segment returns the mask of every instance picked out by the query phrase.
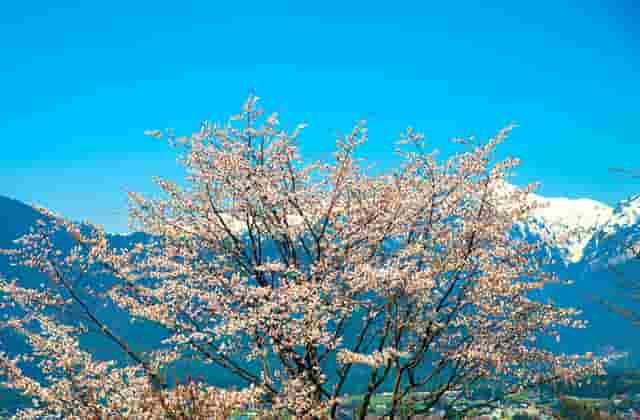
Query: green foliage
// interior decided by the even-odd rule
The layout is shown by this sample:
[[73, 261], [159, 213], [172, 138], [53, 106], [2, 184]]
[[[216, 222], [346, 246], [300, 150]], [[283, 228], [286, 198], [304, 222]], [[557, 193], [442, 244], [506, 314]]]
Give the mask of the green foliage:
[[512, 420], [534, 420], [538, 418], [538, 417], [524, 413], [516, 413], [516, 414], [512, 416]]
[[562, 397], [559, 399], [560, 403], [560, 408], [559, 413], [560, 419], [583, 420], [607, 420], [614, 419], [616, 418], [601, 411], [596, 405], [587, 401], [566, 397]]
[[628, 393], [640, 393], [640, 371], [636, 370], [627, 370], [609, 369], [607, 375], [595, 376], [591, 377], [588, 381], [583, 381], [579, 386], [559, 383], [552, 387], [554, 394], [559, 395], [572, 395], [580, 397], [599, 398], [605, 398], [610, 399], [617, 395]]

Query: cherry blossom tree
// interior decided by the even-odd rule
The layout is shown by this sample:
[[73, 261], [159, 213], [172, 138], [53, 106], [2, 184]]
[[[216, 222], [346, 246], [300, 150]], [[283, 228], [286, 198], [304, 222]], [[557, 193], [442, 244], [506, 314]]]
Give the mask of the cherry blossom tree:
[[[188, 177], [181, 183], [157, 178], [163, 197], [155, 200], [130, 192], [131, 227], [152, 235], [152, 240], [121, 249], [110, 246], [108, 235], [99, 226], [73, 223], [43, 209], [43, 220], [9, 252], [14, 261], [48, 274], [48, 283], [34, 289], [7, 280], [0, 282], [4, 305], [21, 307], [22, 313], [1, 325], [23, 334], [33, 351], [16, 355], [0, 352], [0, 372], [6, 385], [34, 399], [34, 407], [20, 411], [16, 418], [38, 418], [49, 415], [71, 418], [225, 418], [250, 408], [264, 418], [337, 418], [350, 382], [365, 379], [357, 416], [361, 419], [371, 412], [372, 396], [384, 390], [391, 392], [390, 418], [400, 417], [402, 407], [420, 402], [418, 414], [446, 400], [452, 404], [479, 384], [499, 386], [507, 394], [559, 380], [573, 381], [602, 370], [604, 360], [592, 356], [556, 354], [540, 343], [544, 337], [559, 337], [560, 327], [585, 327], [576, 310], [538, 301], [533, 296], [547, 283], [560, 281], [542, 270], [537, 254], [540, 245], [510, 236], [513, 225], [525, 220], [535, 204], [526, 198], [536, 185], [520, 189], [505, 183], [519, 160], [511, 158], [493, 163], [495, 150], [513, 128], [508, 127], [486, 142], [458, 138], [463, 152], [439, 161], [437, 151], [428, 151], [422, 135], [408, 128], [395, 151], [403, 163], [387, 173], [372, 175], [357, 151], [368, 135], [364, 121], [338, 140], [331, 162], [306, 162], [300, 155], [298, 140], [304, 124], [289, 132], [281, 128], [276, 114], [265, 117], [252, 94], [238, 113], [223, 124], [203, 122], [199, 131], [186, 138], [155, 130], [145, 132], [178, 148]], [[161, 326], [168, 334], [161, 347], [147, 352], [136, 351], [93, 310], [77, 287], [80, 277], [105, 272], [118, 279], [104, 294], [133, 317]], [[231, 374], [248, 385], [242, 389], [219, 389], [197, 379], [171, 386], [161, 373], [163, 367], [186, 357], [194, 358]], [[97, 360], [78, 343], [88, 324], [102, 333], [128, 357], [128, 364]], [[20, 364], [36, 361], [46, 378], [39, 381], [21, 371]], [[56, 249], [54, 237], [62, 231], [73, 237], [74, 245], [69, 251]], [[63, 322], [57, 314], [72, 307], [80, 322]]]

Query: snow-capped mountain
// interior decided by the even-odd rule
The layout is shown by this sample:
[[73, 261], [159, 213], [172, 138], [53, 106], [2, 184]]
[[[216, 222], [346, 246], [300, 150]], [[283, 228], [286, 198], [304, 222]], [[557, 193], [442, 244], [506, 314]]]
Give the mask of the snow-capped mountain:
[[[554, 262], [567, 267], [571, 265], [582, 265], [593, 270], [601, 269], [609, 265], [623, 262], [630, 257], [629, 248], [635, 244], [640, 245], [640, 193], [620, 202], [615, 208], [591, 199], [548, 198], [535, 194], [529, 194], [528, 199], [536, 204], [527, 221], [517, 224], [512, 234], [516, 237], [537, 241], [541, 240], [545, 246], [541, 251], [541, 257], [551, 258]], [[495, 192], [500, 196], [508, 196], [519, 188], [502, 180], [494, 185]]]
[[631, 256], [631, 247], [640, 243], [640, 193], [626, 200], [621, 201], [616, 207], [611, 215], [607, 220], [591, 237], [587, 244], [585, 244], [583, 262], [591, 267], [596, 269], [611, 264], [615, 265], [627, 261]]
[[530, 222], [527, 227], [532, 231], [538, 233], [550, 246], [555, 247], [560, 258], [565, 264], [576, 263], [582, 260], [584, 249], [595, 234], [604, 226], [608, 224], [615, 213], [614, 209], [602, 203], [588, 199], [546, 198], [533, 194], [531, 198], [543, 206], [532, 211]]
[[[516, 226], [512, 234], [517, 237], [533, 241], [542, 240], [544, 246], [538, 256], [545, 258], [549, 257], [553, 260], [545, 269], [556, 274], [560, 279], [573, 281], [573, 286], [549, 285], [543, 293], [544, 299], [549, 299], [561, 306], [577, 308], [581, 313], [579, 318], [587, 322], [587, 330], [572, 330], [562, 331], [562, 350], [568, 353], [594, 351], [604, 346], [612, 346], [620, 352], [627, 352], [635, 364], [640, 358], [640, 342], [637, 338], [637, 327], [607, 307], [602, 301], [613, 302], [626, 309], [638, 310], [637, 304], [629, 299], [617, 286], [621, 275], [625, 278], [639, 278], [640, 264], [635, 261], [624, 262], [629, 258], [627, 250], [631, 244], [640, 244], [640, 194], [620, 202], [614, 208], [590, 199], [547, 198], [532, 194], [528, 197], [543, 206], [532, 211], [529, 220]], [[616, 264], [616, 270], [610, 269], [609, 264]]]
[[[584, 313], [579, 317], [589, 322], [588, 331], [580, 330], [563, 332], [562, 350], [568, 353], [594, 351], [603, 346], [613, 346], [618, 349], [631, 351], [636, 360], [640, 360], [640, 342], [637, 338], [637, 328], [623, 320], [618, 314], [612, 312], [596, 299], [604, 297], [619, 303], [619, 297], [615, 293], [615, 275], [605, 266], [593, 264], [619, 261], [627, 244], [640, 242], [640, 194], [622, 202], [614, 208], [589, 199], [546, 198], [538, 195], [529, 196], [544, 206], [534, 210], [529, 221], [518, 225], [513, 233], [517, 236], [533, 240], [543, 240], [546, 245], [542, 250], [543, 256], [553, 258], [557, 263], [543, 268], [558, 275], [562, 279], [575, 281], [572, 286], [549, 284], [542, 296], [545, 300], [549, 298], [561, 306], [577, 308]], [[9, 248], [16, 237], [26, 233], [40, 216], [33, 208], [17, 201], [0, 196], [0, 248]], [[0, 254], [0, 275], [7, 278], [24, 277], [34, 285], [42, 282], [42, 277], [35, 273], [26, 273], [25, 268], [9, 266], [6, 256]], [[135, 325], [126, 324], [124, 315], [120, 315], [109, 305], [101, 310], [104, 316], [116, 325], [128, 325], [123, 334], [135, 340], [147, 340], [148, 336], [139, 333], [142, 328], [134, 329]], [[126, 247], [145, 238], [143, 234], [138, 233], [127, 236], [109, 235], [113, 246]], [[620, 266], [628, 274], [633, 268], [640, 272], [640, 263], [638, 267]], [[507, 185], [499, 187], [506, 192], [513, 191], [516, 187]], [[102, 342], [101, 347], [108, 348]]]
[[640, 243], [640, 193], [621, 202], [614, 208], [590, 199], [545, 198], [538, 196], [531, 197], [546, 206], [533, 211], [531, 221], [527, 228], [539, 234], [556, 252], [565, 264], [584, 264], [594, 269], [601, 269], [610, 264], [618, 264], [630, 258], [630, 246]]

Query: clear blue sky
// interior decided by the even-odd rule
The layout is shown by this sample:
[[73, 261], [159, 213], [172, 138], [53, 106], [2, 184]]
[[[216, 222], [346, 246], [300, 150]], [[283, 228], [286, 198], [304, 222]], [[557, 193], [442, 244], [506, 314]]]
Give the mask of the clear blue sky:
[[463, 2], [245, 1], [153, 2], [119, 1], [26, 1], [4, 2], [0, 12], [0, 194], [28, 202], [38, 202], [73, 219], [90, 219], [113, 231], [127, 231], [125, 189], [155, 193], [151, 175], [182, 176], [170, 148], [141, 134], [145, 129], [170, 127], [189, 135], [202, 119], [219, 120], [238, 110], [249, 89], [254, 88], [268, 110], [281, 112], [281, 123], [290, 127], [303, 120], [310, 124], [302, 139], [304, 151], [313, 159], [325, 155], [333, 148], [335, 130], [348, 130], [360, 117], [369, 119], [371, 139], [364, 153], [383, 168], [397, 163], [389, 153], [398, 133], [408, 125], [417, 126], [434, 146], [449, 151], [448, 138], [467, 135], [489, 136], [512, 120], [521, 124], [501, 151], [524, 160], [515, 183], [541, 181], [541, 195], [591, 198], [612, 204], [640, 190], [640, 180], [631, 181], [608, 172], [609, 166], [640, 168], [640, 25], [640, 11], [633, 1]]

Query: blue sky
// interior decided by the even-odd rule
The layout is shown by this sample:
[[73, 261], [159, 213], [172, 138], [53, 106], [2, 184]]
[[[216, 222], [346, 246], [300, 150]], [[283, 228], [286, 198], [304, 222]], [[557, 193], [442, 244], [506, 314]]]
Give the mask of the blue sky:
[[4, 148], [0, 157], [0, 195], [42, 204], [73, 219], [90, 219], [113, 231], [127, 231], [125, 189], [156, 193], [151, 176], [182, 177], [172, 149], [141, 134], [145, 129], [170, 127], [189, 135], [202, 119], [220, 120], [237, 111], [249, 90], [254, 88], [268, 111], [279, 111], [285, 128], [306, 120], [310, 125], [302, 139], [303, 150], [311, 159], [326, 156], [333, 148], [336, 130], [347, 131], [357, 119], [368, 118], [371, 138], [363, 153], [383, 169], [398, 164], [389, 152], [398, 133], [410, 124], [425, 132], [431, 145], [448, 153], [450, 137], [473, 135], [486, 138], [513, 120], [521, 125], [501, 149], [501, 156], [512, 155], [523, 159], [515, 183], [543, 182], [538, 192], [546, 196], [588, 197], [611, 204], [640, 191], [640, 180], [632, 180], [607, 172], [610, 167], [640, 168], [640, 140], [637, 124], [640, 120], [640, 26], [636, 23], [640, 14], [631, 0], [612, 2], [490, 2], [359, 2], [335, 1], [151, 2], [118, 0], [107, 2], [43, 2], [7, 2], [0, 13], [0, 136]]

